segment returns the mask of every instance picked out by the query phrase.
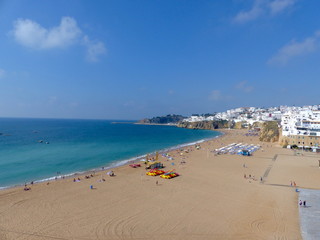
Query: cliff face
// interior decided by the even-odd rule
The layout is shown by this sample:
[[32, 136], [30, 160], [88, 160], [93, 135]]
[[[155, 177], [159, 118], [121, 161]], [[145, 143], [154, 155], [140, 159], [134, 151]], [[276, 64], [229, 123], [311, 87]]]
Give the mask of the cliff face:
[[216, 129], [234, 127], [228, 121], [224, 120], [220, 120], [218, 121], [210, 121], [192, 122], [179, 122], [177, 126], [182, 128], [195, 129], [202, 129], [211, 130]]
[[278, 123], [275, 121], [274, 121], [263, 122], [262, 127], [260, 132], [259, 139], [260, 141], [269, 142], [275, 142], [279, 140], [279, 130]]

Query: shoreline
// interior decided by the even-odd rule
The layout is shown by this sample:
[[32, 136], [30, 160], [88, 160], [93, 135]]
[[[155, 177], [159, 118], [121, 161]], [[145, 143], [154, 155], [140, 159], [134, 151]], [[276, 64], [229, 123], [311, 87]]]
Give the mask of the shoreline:
[[[192, 146], [197, 144], [215, 139], [221, 137], [225, 134], [223, 131], [209, 130], [212, 131], [218, 132], [221, 134], [220, 135], [210, 138], [201, 139], [193, 142], [188, 142], [162, 149], [153, 151], [153, 152], [130, 158], [117, 161], [110, 162], [109, 165], [97, 167], [95, 168], [82, 171], [75, 172], [64, 174], [66, 175], [59, 175], [33, 181], [34, 184], [39, 184], [47, 182], [52, 182], [54, 181], [68, 179], [73, 178], [76, 176], [83, 176], [88, 174], [97, 173], [107, 170], [112, 170], [126, 165], [129, 163], [135, 163], [139, 162], [148, 155], [155, 155], [157, 151], [159, 154], [166, 153], [188, 146]], [[27, 183], [16, 184], [9, 186], [0, 187], [0, 192], [8, 189], [22, 187], [26, 185], [30, 185], [32, 183], [30, 182], [25, 182]], [[163, 125], [165, 124], [157, 124], [159, 125]], [[170, 126], [171, 125], [164, 125], [166, 126]]]

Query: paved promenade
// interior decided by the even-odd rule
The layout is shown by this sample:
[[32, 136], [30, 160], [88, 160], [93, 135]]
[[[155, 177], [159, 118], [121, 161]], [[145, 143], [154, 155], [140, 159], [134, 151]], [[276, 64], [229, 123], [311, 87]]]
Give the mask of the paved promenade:
[[303, 206], [299, 207], [301, 233], [304, 240], [319, 240], [320, 238], [320, 190], [319, 190], [300, 189], [299, 198], [299, 200], [306, 201], [306, 207]]

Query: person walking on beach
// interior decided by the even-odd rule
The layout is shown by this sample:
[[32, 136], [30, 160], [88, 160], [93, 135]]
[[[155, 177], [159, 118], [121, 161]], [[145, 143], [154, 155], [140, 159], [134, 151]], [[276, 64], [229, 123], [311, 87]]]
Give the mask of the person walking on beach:
[[301, 207], [302, 205], [302, 201], [300, 199], [299, 204]]
[[306, 207], [306, 200], [303, 201], [303, 206]]
[[158, 185], [158, 181], [156, 181], [156, 185]]

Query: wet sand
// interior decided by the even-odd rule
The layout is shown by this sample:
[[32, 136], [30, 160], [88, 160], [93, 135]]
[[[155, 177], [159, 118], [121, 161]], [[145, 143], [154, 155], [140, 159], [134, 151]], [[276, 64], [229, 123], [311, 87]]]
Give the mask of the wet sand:
[[[200, 144], [202, 149], [198, 150], [193, 147], [187, 147], [190, 151], [181, 156], [177, 150], [170, 153], [176, 160], [168, 160], [161, 155], [160, 159], [166, 166], [165, 170], [175, 169], [181, 176], [171, 179], [147, 176], [145, 168], [131, 168], [127, 165], [114, 169], [116, 177], [109, 177], [105, 171], [97, 172], [93, 178], [87, 179], [81, 176], [81, 182], [73, 182], [73, 178], [37, 184], [33, 185], [31, 191], [23, 191], [23, 186], [0, 191], [0, 239], [123, 239], [276, 239], [302, 239], [300, 231], [299, 221], [298, 194], [290, 184], [294, 180], [299, 187], [318, 189], [320, 180], [317, 154], [295, 155], [292, 150], [281, 148], [275, 144], [259, 142], [257, 137], [244, 137], [245, 130], [226, 130], [225, 136]], [[225, 154], [216, 156], [210, 151], [230, 143], [262, 144], [263, 151], [259, 150], [249, 157]], [[253, 176], [245, 179], [244, 174]], [[94, 185], [94, 189], [90, 189], [90, 185]], [[187, 163], [181, 164], [182, 159]], [[100, 181], [103, 177], [107, 181]]]

